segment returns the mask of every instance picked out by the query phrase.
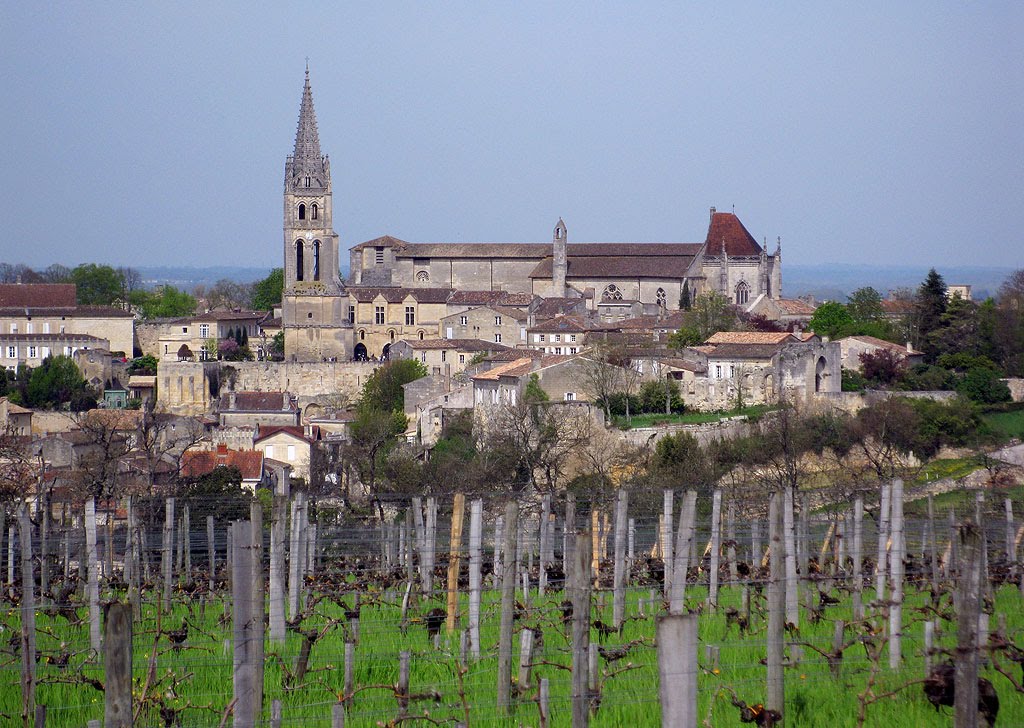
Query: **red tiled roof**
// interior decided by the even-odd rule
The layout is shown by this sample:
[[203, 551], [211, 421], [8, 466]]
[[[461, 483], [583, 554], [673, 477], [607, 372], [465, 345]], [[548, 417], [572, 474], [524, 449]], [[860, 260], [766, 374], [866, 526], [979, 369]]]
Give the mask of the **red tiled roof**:
[[0, 307], [76, 307], [76, 284], [48, 284], [0, 284]]
[[745, 345], [762, 344], [780, 344], [798, 340], [793, 334], [786, 332], [752, 332], [722, 331], [714, 334], [707, 339], [705, 343], [710, 344], [741, 344]]
[[749, 233], [734, 213], [722, 212], [713, 212], [710, 221], [706, 241], [708, 255], [720, 255], [723, 242], [728, 256], [753, 256], [760, 255], [762, 248]]
[[189, 450], [184, 453], [182, 459], [182, 474], [186, 477], [196, 477], [210, 473], [218, 466], [237, 467], [246, 481], [259, 481], [262, 477], [263, 454], [257, 450], [250, 450], [242, 451], [220, 448], [215, 451], [201, 451]]
[[319, 426], [311, 426], [311, 434], [307, 435], [303, 426], [264, 426], [262, 425], [257, 427], [257, 435], [253, 442], [259, 442], [273, 435], [281, 433], [289, 435], [306, 442], [314, 442], [322, 439]]
[[39, 306], [27, 307], [5, 306], [0, 308], [0, 315], [7, 316], [57, 316], [83, 318], [133, 318], [133, 314], [117, 307], [101, 306], [69, 306], [53, 307]]
[[811, 316], [815, 311], [815, 307], [799, 299], [791, 299], [781, 298], [774, 301], [780, 310], [788, 315]]
[[529, 328], [528, 331], [538, 333], [585, 332], [590, 329], [580, 317], [559, 315], [552, 319], [539, 323], [534, 326]]

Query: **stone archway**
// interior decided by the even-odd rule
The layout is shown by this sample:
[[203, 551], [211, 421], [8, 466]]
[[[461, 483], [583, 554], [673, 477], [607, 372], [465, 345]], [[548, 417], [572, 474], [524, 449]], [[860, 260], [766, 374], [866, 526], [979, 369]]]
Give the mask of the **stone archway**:
[[353, 359], [357, 361], [366, 361], [368, 358], [368, 354], [366, 346], [361, 342], [356, 344], [353, 350]]
[[824, 357], [818, 357], [815, 367], [815, 392], [822, 392], [827, 380], [828, 374], [826, 370], [826, 363]]
[[386, 361], [389, 359], [390, 353], [391, 344], [385, 344], [382, 350], [381, 359], [382, 361]]

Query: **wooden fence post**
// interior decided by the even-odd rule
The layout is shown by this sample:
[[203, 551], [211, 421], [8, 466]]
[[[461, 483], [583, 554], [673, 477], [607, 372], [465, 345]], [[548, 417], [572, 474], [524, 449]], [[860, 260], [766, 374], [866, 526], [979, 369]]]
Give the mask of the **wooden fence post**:
[[447, 574], [447, 603], [446, 626], [448, 634], [454, 632], [457, 626], [458, 608], [458, 586], [465, 502], [465, 497], [463, 493], [456, 493], [454, 499], [450, 537], [449, 560]]
[[887, 569], [887, 551], [889, 535], [889, 521], [891, 497], [891, 488], [889, 484], [882, 484], [881, 489], [880, 511], [878, 519], [878, 536], [875, 578], [876, 583], [875, 600], [880, 601], [884, 598]]
[[628, 494], [625, 489], [619, 488], [615, 508], [615, 535], [613, 586], [613, 624], [617, 630], [622, 627], [625, 617], [625, 596], [627, 575], [626, 570], [626, 550], [627, 528]]
[[96, 515], [95, 502], [94, 498], [89, 498], [85, 505], [86, 554], [87, 578], [87, 590], [89, 618], [90, 646], [98, 653], [101, 647], [99, 592], [98, 562], [96, 540]]
[[576, 534], [573, 558], [570, 594], [573, 608], [572, 631], [572, 728], [586, 728], [589, 724], [590, 695], [589, 690], [589, 646], [591, 603], [591, 560], [592, 536], [588, 531]]
[[[670, 597], [673, 573], [672, 520], [674, 505], [674, 495], [672, 490], [666, 489], [663, 493], [663, 509], [660, 538], [661, 542], [661, 549], [664, 567], [664, 577], [663, 592], [666, 597]], [[682, 578], [685, 578], [685, 573]]]
[[[799, 626], [799, 585], [797, 567], [797, 543], [794, 512], [794, 496], [792, 488], [786, 486], [784, 490], [783, 503], [783, 534], [785, 573], [785, 589], [786, 621], [795, 626]], [[774, 555], [775, 544], [772, 545]]]
[[163, 576], [163, 610], [169, 614], [171, 607], [172, 581], [173, 571], [173, 544], [175, 498], [166, 498], [165, 505], [165, 522], [164, 526], [161, 559], [161, 572]]
[[892, 482], [891, 497], [892, 542], [890, 564], [891, 590], [891, 602], [889, 610], [889, 668], [894, 671], [899, 667], [902, 656], [901, 648], [903, 588], [904, 568], [903, 562], [904, 542], [903, 498], [903, 481], [898, 478]]
[[958, 728], [978, 728], [978, 633], [981, 593], [982, 552], [983, 544], [981, 531], [975, 522], [966, 521], [959, 526], [960, 554], [960, 566], [958, 580], [959, 603], [958, 614], [958, 642], [956, 650], [954, 688], [955, 699], [954, 712], [954, 725]]
[[133, 724], [132, 689], [132, 637], [133, 633], [132, 608], [130, 604], [117, 602], [106, 605], [105, 614], [103, 653], [105, 678], [104, 693], [104, 728], [130, 728]]
[[471, 502], [469, 549], [469, 604], [468, 625], [471, 653], [474, 660], [480, 660], [480, 614], [482, 578], [482, 500], [478, 499]]
[[255, 634], [253, 621], [256, 617], [253, 602], [252, 575], [253, 571], [252, 524], [247, 521], [237, 521], [232, 524], [232, 580], [234, 609], [233, 620], [233, 635], [234, 641], [233, 664], [234, 714], [233, 725], [237, 728], [253, 728], [257, 715], [256, 665]]
[[661, 725], [668, 728], [695, 728], [697, 724], [697, 678], [698, 670], [697, 641], [698, 615], [687, 615], [669, 615], [658, 617], [656, 624], [656, 638], [659, 676], [660, 680], [659, 693], [661, 712]]
[[783, 663], [784, 653], [785, 604], [784, 571], [784, 518], [782, 512], [784, 503], [784, 496], [778, 492], [771, 493], [769, 509], [770, 573], [768, 588], [767, 665], [767, 708], [778, 711], [784, 715], [784, 704], [785, 700]]
[[251, 635], [254, 666], [254, 714], [256, 720], [260, 720], [262, 715], [264, 678], [266, 601], [265, 596], [265, 585], [263, 565], [263, 528], [262, 507], [258, 500], [253, 500], [250, 507], [251, 529], [251, 538], [249, 544], [252, 555], [252, 570], [249, 582], [251, 593], [252, 615], [251, 626]]
[[284, 554], [286, 535], [288, 500], [287, 496], [275, 494], [273, 498], [272, 512], [269, 575], [269, 626], [271, 643], [278, 645], [284, 644], [286, 639]]
[[713, 492], [711, 523], [711, 549], [709, 571], [710, 571], [708, 605], [713, 610], [717, 608], [721, 549], [721, 520], [722, 492], [721, 488], [715, 488]]
[[697, 492], [689, 489], [684, 495], [675, 552], [675, 562], [671, 567], [676, 577], [671, 582], [669, 612], [676, 615], [684, 614], [685, 605], [685, 593], [691, 548], [695, 534]]
[[32, 526], [26, 505], [22, 504], [18, 513], [18, 522], [21, 554], [21, 650], [22, 712], [23, 722], [26, 726], [35, 718], [36, 660], [35, 588], [32, 557]]
[[863, 620], [863, 517], [864, 509], [863, 496], [857, 495], [854, 502], [854, 522], [852, 555], [853, 601], [853, 615], [855, 621]]
[[517, 577], [515, 547], [518, 528], [518, 505], [514, 500], [507, 504], [505, 511], [504, 526], [503, 565], [501, 587], [501, 607], [497, 683], [497, 705], [499, 710], [509, 714], [511, 707], [510, 701], [514, 597]]

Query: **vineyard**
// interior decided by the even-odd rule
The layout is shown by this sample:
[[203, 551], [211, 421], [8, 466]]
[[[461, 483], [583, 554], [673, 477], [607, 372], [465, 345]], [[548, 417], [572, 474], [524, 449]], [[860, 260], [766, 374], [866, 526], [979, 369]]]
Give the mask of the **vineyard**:
[[391, 503], [392, 524], [347, 522], [325, 504], [283, 496], [251, 504], [247, 520], [221, 520], [213, 503], [164, 500], [23, 511], [5, 534], [2, 682], [0, 716], [4, 725], [276, 726], [519, 725], [888, 725], [974, 725], [1024, 726], [1024, 576], [1017, 559], [1023, 528], [1014, 519], [1015, 499], [979, 492], [954, 511], [938, 514], [930, 501], [908, 505], [905, 519], [902, 482], [898, 481], [837, 507], [814, 510], [807, 499], [779, 493], [759, 504], [731, 503], [723, 493], [663, 493], [663, 508], [631, 508], [624, 491], [608, 508], [578, 512], [573, 498], [504, 504], [415, 498]]

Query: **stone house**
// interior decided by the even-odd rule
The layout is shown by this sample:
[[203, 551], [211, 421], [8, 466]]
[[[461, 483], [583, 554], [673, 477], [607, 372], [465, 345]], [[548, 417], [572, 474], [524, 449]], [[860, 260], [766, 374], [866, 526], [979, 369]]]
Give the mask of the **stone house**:
[[862, 367], [860, 359], [861, 354], [874, 354], [882, 350], [889, 351], [905, 362], [909, 368], [923, 362], [924, 358], [923, 352], [915, 350], [909, 342], [904, 346], [867, 335], [859, 335], [846, 337], [836, 340], [841, 349], [841, 365], [845, 370], [860, 371]]
[[447, 314], [447, 300], [451, 293], [451, 289], [367, 288], [350, 288], [348, 290], [351, 303], [350, 320], [354, 330], [353, 358], [360, 360], [375, 358], [384, 360], [389, 358], [391, 346], [398, 340], [407, 339], [425, 340], [438, 338], [440, 322]]
[[525, 309], [505, 306], [495, 304], [466, 309], [446, 316], [440, 322], [441, 337], [445, 339], [476, 339], [511, 346], [526, 344], [526, 333], [529, 314]]
[[232, 334], [237, 342], [243, 331], [248, 340], [250, 348], [254, 350], [263, 343], [263, 332], [260, 323], [269, 316], [265, 311], [210, 311], [190, 316], [139, 323], [139, 335], [140, 347], [144, 355], [151, 355], [162, 361], [180, 361], [179, 353], [185, 345], [196, 361], [204, 361], [210, 358], [206, 349]]
[[220, 397], [219, 423], [221, 427], [291, 426], [299, 426], [301, 413], [295, 399], [288, 392], [272, 391], [259, 392], [255, 391], [235, 391], [231, 390]]
[[555, 318], [537, 323], [527, 328], [527, 346], [553, 355], [574, 355], [582, 351], [586, 335], [591, 328], [584, 319], [573, 316], [557, 316]]
[[798, 299], [781, 298], [775, 299], [763, 295], [758, 297], [744, 310], [751, 314], [760, 314], [772, 321], [776, 321], [785, 326], [792, 326], [800, 328], [806, 327], [814, 313], [815, 307], [808, 302]]
[[194, 478], [209, 474], [217, 467], [236, 467], [242, 475], [242, 486], [252, 491], [263, 484], [265, 478], [264, 455], [260, 450], [232, 450], [222, 443], [214, 450], [187, 450], [182, 457], [182, 476], [186, 478]]
[[586, 391], [586, 376], [583, 369], [589, 365], [579, 356], [546, 355], [539, 358], [525, 357], [501, 364], [472, 376], [474, 407], [485, 407], [504, 404], [514, 405], [521, 401], [522, 395], [532, 375], [536, 374], [540, 385], [548, 396], [550, 401], [589, 401], [593, 395]]
[[13, 403], [6, 397], [0, 397], [0, 434], [12, 435], [18, 437], [29, 437], [32, 433], [32, 426], [33, 410], [21, 406]]
[[310, 483], [311, 469], [314, 465], [318, 455], [317, 448], [323, 438], [318, 427], [312, 426], [257, 426], [253, 441], [253, 448], [262, 452], [265, 458], [287, 463], [291, 467], [292, 476], [303, 479], [306, 483]]
[[96, 351], [100, 350], [107, 351], [108, 358], [110, 342], [106, 339], [86, 334], [16, 333], [0, 333], [0, 365], [10, 370], [16, 370], [19, 365], [24, 364], [32, 368], [40, 366], [45, 358], [52, 355], [60, 355], [74, 357], [79, 351], [88, 350]]
[[474, 358], [491, 354], [508, 349], [505, 345], [484, 340], [471, 338], [469, 339], [444, 339], [406, 340], [395, 342], [390, 351], [391, 357], [397, 359], [417, 359], [427, 367], [428, 374], [451, 375], [462, 372]]

